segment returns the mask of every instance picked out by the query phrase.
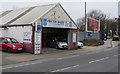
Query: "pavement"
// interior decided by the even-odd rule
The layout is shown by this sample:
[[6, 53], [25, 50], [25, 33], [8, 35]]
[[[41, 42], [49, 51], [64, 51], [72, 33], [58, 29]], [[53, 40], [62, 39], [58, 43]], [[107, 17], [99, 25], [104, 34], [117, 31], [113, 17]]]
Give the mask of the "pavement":
[[24, 62], [31, 61], [39, 60], [43, 60], [50, 59], [62, 56], [67, 56], [77, 54], [79, 54], [77, 53], [81, 54], [85, 53], [90, 52], [101, 50], [101, 51], [107, 48], [116, 47], [118, 44], [118, 42], [114, 41], [114, 42], [110, 39], [104, 42], [106, 43], [104, 45], [91, 47], [92, 46], [84, 46], [84, 47], [80, 49], [68, 50], [60, 50], [51, 48], [47, 48], [43, 49], [43, 54], [37, 55], [32, 54], [23, 52], [24, 53], [10, 53], [0, 51], [0, 54], [2, 52], [2, 64], [0, 64], [1, 66], [13, 64]]

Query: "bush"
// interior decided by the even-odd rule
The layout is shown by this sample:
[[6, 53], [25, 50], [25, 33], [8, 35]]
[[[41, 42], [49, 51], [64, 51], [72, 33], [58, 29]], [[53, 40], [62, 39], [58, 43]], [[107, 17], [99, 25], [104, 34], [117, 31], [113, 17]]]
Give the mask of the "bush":
[[81, 41], [85, 44], [83, 45], [90, 46], [97, 46], [105, 44], [104, 43], [104, 41], [103, 40], [93, 39], [86, 39], [83, 41]]

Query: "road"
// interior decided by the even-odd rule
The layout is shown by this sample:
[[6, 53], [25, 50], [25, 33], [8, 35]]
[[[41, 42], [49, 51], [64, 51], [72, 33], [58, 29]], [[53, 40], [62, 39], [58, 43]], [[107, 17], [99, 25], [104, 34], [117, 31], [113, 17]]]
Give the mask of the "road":
[[5, 72], [49, 72], [47, 73], [52, 72], [118, 72], [118, 57], [120, 54], [118, 52], [118, 47], [113, 47], [115, 48], [110, 48], [100, 51], [96, 51], [83, 54], [78, 54], [67, 56], [55, 58], [51, 60], [46, 61], [38, 60], [33, 62], [29, 62], [19, 65], [19, 64], [12, 66], [7, 67], [3, 67], [2, 71]]

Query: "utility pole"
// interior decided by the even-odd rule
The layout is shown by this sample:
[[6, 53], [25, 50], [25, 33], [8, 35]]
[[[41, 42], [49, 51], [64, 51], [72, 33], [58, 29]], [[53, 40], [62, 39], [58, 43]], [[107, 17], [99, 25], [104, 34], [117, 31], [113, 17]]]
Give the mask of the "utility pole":
[[118, 35], [118, 26], [119, 22], [118, 24], [119, 20], [119, 17], [114, 19], [117, 21], [117, 24], [116, 29]]
[[84, 35], [84, 41], [86, 38], [86, 1], [85, 3], [85, 24]]
[[118, 25], [119, 17], [117, 20], [117, 36], [118, 34]]

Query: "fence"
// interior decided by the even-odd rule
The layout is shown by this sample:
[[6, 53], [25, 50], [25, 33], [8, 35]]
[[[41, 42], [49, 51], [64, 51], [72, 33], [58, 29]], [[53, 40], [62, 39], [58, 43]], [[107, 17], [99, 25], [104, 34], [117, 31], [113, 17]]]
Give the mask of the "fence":
[[91, 39], [89, 38], [96, 39], [100, 39], [100, 33], [98, 32], [78, 32], [78, 41], [83, 41], [85, 39]]

